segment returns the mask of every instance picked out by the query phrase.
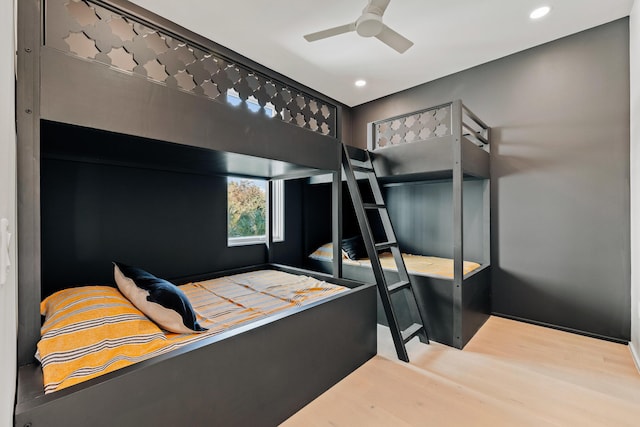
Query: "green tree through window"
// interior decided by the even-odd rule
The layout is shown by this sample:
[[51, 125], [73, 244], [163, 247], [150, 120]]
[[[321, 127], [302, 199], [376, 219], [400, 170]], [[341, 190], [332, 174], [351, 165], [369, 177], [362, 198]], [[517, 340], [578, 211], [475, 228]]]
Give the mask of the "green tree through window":
[[266, 182], [254, 180], [234, 178], [228, 178], [228, 238], [249, 237], [264, 237], [266, 233]]

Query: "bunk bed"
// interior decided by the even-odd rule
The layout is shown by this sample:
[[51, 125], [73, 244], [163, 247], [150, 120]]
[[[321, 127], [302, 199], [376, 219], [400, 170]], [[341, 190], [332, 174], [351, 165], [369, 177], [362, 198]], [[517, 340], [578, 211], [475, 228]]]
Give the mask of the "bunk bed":
[[[384, 187], [386, 201], [404, 257], [422, 313], [426, 313], [429, 336], [437, 342], [462, 349], [490, 315], [490, 178], [489, 155], [490, 128], [458, 100], [441, 105], [370, 123], [368, 133], [370, 154], [379, 180]], [[327, 236], [318, 231], [309, 244], [305, 266], [316, 271], [331, 271], [334, 256], [328, 244], [318, 249], [318, 234]], [[374, 282], [373, 273], [365, 253], [358, 257], [341, 256], [343, 277], [364, 282]], [[383, 254], [382, 264], [390, 284], [399, 281], [394, 263], [387, 263]], [[352, 212], [344, 208], [346, 233], [357, 234]], [[310, 178], [311, 185], [326, 185], [321, 177]], [[378, 322], [386, 324], [384, 313], [378, 303]], [[364, 150], [352, 149], [354, 156], [364, 159]], [[403, 313], [396, 313], [402, 319]]]
[[[14, 421], [16, 426], [207, 425], [275, 425], [287, 418], [376, 354], [375, 286], [277, 264], [271, 250], [229, 248], [229, 259], [246, 250], [256, 265], [236, 266], [227, 271], [188, 270], [194, 258], [216, 257], [206, 245], [176, 245], [173, 228], [162, 222], [162, 214], [145, 220], [155, 228], [155, 248], [133, 251], [152, 265], [167, 268], [174, 283], [200, 282], [265, 269], [313, 278], [348, 288], [319, 300], [290, 307], [214, 334], [205, 334], [176, 349], [45, 395], [42, 368], [34, 359], [41, 332], [40, 302], [62, 290], [85, 285], [112, 285], [107, 273], [113, 261], [135, 240], [135, 223], [97, 211], [98, 219], [133, 236], [118, 249], [104, 247], [96, 234], [81, 241], [60, 231], [64, 224], [51, 221], [51, 209], [59, 210], [58, 218], [72, 217], [74, 204], [87, 201], [60, 198], [49, 177], [90, 166], [100, 170], [157, 171], [152, 177], [183, 176], [225, 177], [231, 175], [268, 179], [295, 179], [321, 173], [339, 177], [341, 144], [336, 138], [339, 109], [329, 100], [210, 41], [126, 1], [30, 0], [19, 3], [17, 104], [19, 197], [18, 384]], [[184, 210], [185, 222], [189, 222], [189, 211], [199, 212], [197, 204]], [[124, 174], [117, 190], [127, 187], [130, 174]], [[242, 101], [238, 108], [228, 104], [229, 95]], [[267, 232], [267, 249], [274, 245], [272, 234]], [[194, 188], [188, 182], [173, 193]], [[171, 186], [170, 179], [154, 184]], [[97, 200], [103, 207], [111, 200]]]

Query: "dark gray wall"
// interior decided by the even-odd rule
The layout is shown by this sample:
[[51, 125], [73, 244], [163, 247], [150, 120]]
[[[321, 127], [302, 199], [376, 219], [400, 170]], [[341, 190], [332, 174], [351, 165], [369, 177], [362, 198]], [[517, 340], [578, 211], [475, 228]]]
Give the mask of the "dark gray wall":
[[220, 177], [44, 158], [42, 164], [42, 269], [43, 295], [60, 288], [89, 284], [113, 284], [113, 269], [110, 262], [116, 260], [144, 268], [161, 277], [176, 278], [266, 262], [265, 245], [227, 247], [226, 220], [226, 178]]
[[[303, 265], [309, 255], [320, 246], [332, 241], [332, 215], [331, 211], [332, 189], [330, 183], [312, 184], [306, 183], [303, 189], [303, 214], [304, 256]], [[348, 238], [361, 234], [346, 182], [343, 182], [342, 195], [342, 207], [343, 211], [342, 222], [343, 238]], [[360, 190], [364, 189], [363, 185]]]
[[[44, 122], [42, 128], [41, 197], [42, 209], [42, 269], [43, 297], [61, 288], [89, 284], [113, 284], [111, 261], [116, 260], [142, 267], [160, 276], [172, 279], [267, 262], [267, 252], [264, 244], [233, 247], [227, 247], [227, 184], [226, 177], [205, 173], [203, 168], [196, 167], [194, 173], [164, 168], [175, 153], [148, 150], [148, 162], [122, 163], [119, 158], [127, 158], [130, 150], [139, 150], [144, 141], [130, 136]], [[285, 241], [274, 244], [273, 261], [300, 266], [302, 259], [302, 180], [285, 182]], [[92, 145], [103, 145], [106, 151], [97, 150], [92, 156], [76, 148], [90, 141]]]
[[352, 144], [366, 147], [366, 123], [459, 98], [493, 128], [491, 156], [492, 166], [492, 278], [493, 312], [608, 337], [627, 340], [630, 332], [629, 179], [629, 36], [627, 18], [476, 67], [354, 108], [351, 113]]
[[[453, 194], [452, 181], [446, 182], [421, 182], [389, 185], [385, 187], [384, 192], [394, 229], [403, 252], [414, 254], [421, 254], [440, 257], [453, 258]], [[483, 263], [483, 256], [482, 228], [483, 224], [483, 181], [477, 180], [464, 181], [463, 202], [464, 242], [465, 260]]]
[[[43, 287], [47, 293], [73, 285], [113, 283], [110, 260], [118, 260], [145, 268], [162, 277], [177, 278], [267, 262], [267, 252], [264, 244], [233, 247], [227, 247], [226, 222], [227, 218], [226, 201], [227, 182], [225, 177], [149, 169], [45, 158], [43, 162], [42, 209], [43, 233], [42, 239]], [[301, 196], [302, 184], [299, 180], [285, 182], [285, 240], [274, 244], [272, 262], [301, 266], [303, 253]]]
[[280, 242], [274, 242], [272, 250], [271, 257], [271, 262], [294, 266], [301, 266], [305, 255], [303, 236], [303, 212], [302, 207], [303, 187], [306, 179], [299, 179], [285, 181], [285, 222], [284, 226], [285, 236], [284, 241]]
[[[403, 252], [453, 258], [452, 185], [451, 181], [419, 182], [383, 185], [383, 192], [400, 246]], [[308, 255], [321, 245], [331, 241], [331, 184], [307, 184], [304, 190], [304, 218], [306, 225], [304, 229], [306, 254]], [[482, 205], [483, 193], [483, 180], [469, 180], [464, 182], [464, 229], [465, 259], [481, 263], [483, 259], [482, 235], [483, 215]], [[361, 234], [348, 189], [345, 184], [343, 191], [343, 236], [346, 238]], [[385, 240], [381, 224], [372, 215], [369, 219], [373, 231], [379, 241]], [[363, 195], [370, 187], [363, 179], [360, 183], [360, 190]]]

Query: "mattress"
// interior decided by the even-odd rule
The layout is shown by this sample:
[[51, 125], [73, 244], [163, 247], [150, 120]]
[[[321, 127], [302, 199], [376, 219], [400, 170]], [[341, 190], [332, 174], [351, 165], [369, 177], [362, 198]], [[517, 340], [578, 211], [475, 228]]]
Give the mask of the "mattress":
[[[403, 253], [402, 255], [408, 272], [414, 274], [418, 274], [446, 278], [454, 278], [453, 259], [430, 256], [418, 255]], [[312, 253], [309, 257], [313, 259], [324, 261], [332, 261], [332, 253], [331, 244], [325, 244]], [[393, 256], [390, 252], [383, 252], [380, 255], [381, 266], [386, 269], [397, 270]], [[343, 255], [343, 263], [346, 264], [367, 267], [371, 266], [370, 260], [367, 258], [350, 259]], [[463, 261], [463, 274], [467, 274], [479, 268], [480, 264], [469, 261]]]
[[65, 289], [50, 296], [41, 303], [41, 313], [47, 317], [42, 327], [42, 337], [38, 344], [38, 357], [42, 365], [45, 393], [53, 392], [104, 374], [188, 345], [228, 330], [291, 308], [303, 306], [345, 292], [348, 288], [327, 283], [310, 277], [271, 270], [260, 270], [179, 286], [191, 302], [200, 324], [208, 329], [205, 333], [181, 334], [165, 332], [149, 320], [112, 286], [90, 286]]

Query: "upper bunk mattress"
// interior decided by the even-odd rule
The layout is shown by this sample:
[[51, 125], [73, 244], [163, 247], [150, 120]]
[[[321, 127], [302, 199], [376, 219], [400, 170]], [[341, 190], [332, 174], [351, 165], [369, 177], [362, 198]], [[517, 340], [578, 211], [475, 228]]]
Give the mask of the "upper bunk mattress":
[[43, 369], [45, 393], [56, 391], [101, 375], [184, 346], [227, 330], [290, 308], [301, 306], [345, 291], [349, 288], [331, 284], [306, 276], [271, 270], [260, 270], [179, 286], [189, 299], [197, 315], [198, 322], [208, 330], [202, 333], [186, 334], [169, 333], [162, 330], [139, 311], [115, 288], [107, 286], [89, 286], [65, 289], [50, 296], [41, 302], [41, 312], [46, 317], [41, 331], [42, 337], [38, 345], [38, 353]]

